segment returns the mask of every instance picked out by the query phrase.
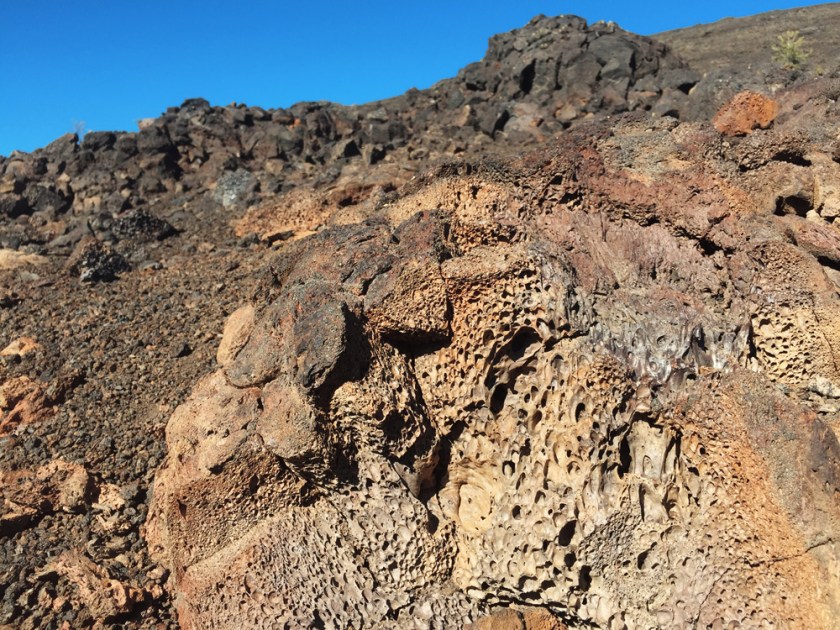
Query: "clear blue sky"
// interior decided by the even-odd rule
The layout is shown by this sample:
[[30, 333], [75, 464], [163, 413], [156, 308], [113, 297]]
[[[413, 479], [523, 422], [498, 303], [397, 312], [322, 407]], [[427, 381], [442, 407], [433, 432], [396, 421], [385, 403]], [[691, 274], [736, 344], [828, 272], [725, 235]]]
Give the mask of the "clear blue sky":
[[816, 3], [780, 0], [611, 2], [596, 0], [426, 0], [422, 2], [367, 0], [322, 1], [248, 0], [3, 0], [0, 16], [0, 154], [7, 155], [14, 149], [30, 151], [83, 124], [86, 130], [135, 130], [137, 119], [154, 116], [190, 97], [202, 96], [218, 106], [236, 102], [280, 108], [302, 100], [329, 100], [350, 104], [393, 96], [413, 87], [425, 88], [483, 56], [490, 35], [522, 26], [534, 15], [578, 14], [590, 21], [613, 20], [626, 29], [644, 34], [770, 10]]

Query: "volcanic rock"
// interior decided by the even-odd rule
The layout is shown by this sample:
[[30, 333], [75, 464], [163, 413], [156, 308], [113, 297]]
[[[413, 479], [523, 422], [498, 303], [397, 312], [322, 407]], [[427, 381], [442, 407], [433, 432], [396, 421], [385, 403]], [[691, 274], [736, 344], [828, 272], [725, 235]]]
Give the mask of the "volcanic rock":
[[773, 100], [761, 94], [746, 91], [739, 93], [728, 103], [721, 108], [712, 120], [713, 124], [718, 131], [728, 136], [745, 135], [758, 128], [765, 129], [771, 124], [778, 114], [778, 104]]
[[68, 260], [67, 267], [72, 274], [78, 276], [82, 282], [111, 281], [116, 280], [119, 274], [130, 270], [130, 265], [121, 254], [106, 244], [91, 237], [87, 237], [81, 241]]
[[82, 604], [93, 613], [98, 621], [95, 627], [105, 627], [106, 623], [130, 612], [146, 598], [146, 592], [109, 576], [107, 571], [79, 552], [65, 552], [39, 572], [39, 578], [43, 579], [53, 574], [61, 575], [70, 581], [75, 587]]
[[[790, 93], [787, 114], [756, 140], [725, 148], [710, 123], [686, 124], [638, 116], [583, 128], [518, 161], [444, 167], [412, 182], [358, 224], [330, 227], [278, 257], [251, 311], [231, 322], [223, 367], [202, 381], [168, 423], [168, 458], [157, 476], [147, 532], [152, 551], [172, 572], [180, 622], [184, 628], [323, 624], [328, 627], [404, 627], [419, 620], [455, 625], [477, 622], [487, 605], [539, 605], [574, 626], [687, 628], [761, 624], [830, 628], [837, 617], [840, 449], [831, 425], [838, 410], [838, 294], [831, 263], [840, 235], [828, 221], [782, 213], [763, 203], [764, 186], [776, 183], [777, 165], [814, 178], [811, 166], [778, 161], [790, 154], [827, 155], [833, 139], [832, 125], [812, 125], [802, 146], [801, 126], [830, 103], [830, 91]], [[775, 157], [744, 175], [738, 161], [758, 145]]]
[[[413, 90], [402, 96], [369, 105], [346, 107], [328, 103], [300, 103], [287, 110], [266, 110], [242, 106], [212, 107], [202, 99], [190, 99], [156, 119], [146, 120], [138, 132], [92, 132], [80, 143], [77, 136], [67, 135], [41, 150], [0, 163], [0, 215], [53, 221], [67, 214], [88, 217], [87, 225], [101, 241], [129, 237], [155, 240], [173, 234], [166, 216], [156, 216], [153, 210], [171, 209], [187, 200], [203, 204], [205, 213], [276, 203], [277, 194], [305, 181], [340, 188], [349, 179], [358, 191], [338, 201], [345, 206], [364, 202], [379, 186], [358, 187], [360, 178], [391, 190], [417, 173], [408, 165], [491, 145], [506, 152], [531, 145], [589, 116], [636, 110], [654, 110], [677, 116], [689, 105], [687, 93], [700, 77], [661, 44], [606, 23], [588, 24], [579, 18], [539, 16], [523, 28], [491, 38], [486, 58], [427, 90]], [[90, 272], [89, 276], [114, 279], [115, 273]], [[359, 178], [360, 169], [382, 173]], [[108, 226], [96, 225], [104, 218]]]
[[[477, 627], [556, 628], [835, 627], [838, 616], [838, 486], [840, 377], [837, 373], [840, 191], [835, 29], [802, 30], [825, 66], [790, 71], [727, 56], [743, 38], [705, 27], [665, 46], [607, 23], [538, 16], [522, 29], [493, 38], [486, 58], [428, 89], [352, 108], [319, 101], [273, 110], [192, 99], [138, 125], [139, 131], [68, 135], [33, 153], [0, 157], [0, 348], [24, 336], [38, 340], [39, 351], [0, 358], [0, 628]], [[725, 136], [709, 122], [721, 105], [746, 88], [778, 104], [771, 126]], [[739, 22], [754, 55], [802, 10], [763, 21], [763, 34]], [[119, 281], [67, 282], [68, 256], [79, 275]]]

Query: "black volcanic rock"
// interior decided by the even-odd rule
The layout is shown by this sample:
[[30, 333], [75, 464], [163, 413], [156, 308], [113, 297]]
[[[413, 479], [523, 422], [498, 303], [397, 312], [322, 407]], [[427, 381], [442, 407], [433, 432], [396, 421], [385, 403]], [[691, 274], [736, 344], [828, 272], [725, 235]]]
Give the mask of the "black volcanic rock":
[[0, 188], [0, 212], [12, 218], [27, 214], [35, 224], [51, 221], [70, 210], [76, 216], [105, 212], [115, 217], [128, 208], [171, 209], [177, 195], [209, 212], [271, 200], [276, 193], [306, 181], [327, 186], [341, 178], [353, 178], [361, 166], [382, 165], [384, 186], [394, 188], [412, 174], [395, 164], [418, 164], [470, 151], [520, 151], [588, 117], [640, 109], [678, 116], [688, 101], [686, 93], [699, 78], [663, 45], [603, 22], [588, 26], [584, 20], [571, 16], [537, 17], [521, 29], [492, 37], [486, 57], [426, 90], [412, 90], [398, 97], [351, 108], [326, 102], [300, 103], [284, 111], [242, 106], [213, 107], [205, 99], [190, 99], [153, 120], [144, 120], [138, 132], [90, 132], [82, 141], [70, 134], [31, 154], [17, 154], [0, 162], [0, 180], [13, 183]]

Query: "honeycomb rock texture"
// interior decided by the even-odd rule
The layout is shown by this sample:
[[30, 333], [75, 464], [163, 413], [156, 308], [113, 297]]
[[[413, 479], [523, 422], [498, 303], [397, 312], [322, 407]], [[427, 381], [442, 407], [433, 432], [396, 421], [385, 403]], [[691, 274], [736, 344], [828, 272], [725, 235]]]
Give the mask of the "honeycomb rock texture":
[[815, 87], [782, 95], [776, 125], [741, 138], [724, 138], [710, 125], [632, 114], [561, 135], [548, 148], [515, 161], [445, 164], [368, 206], [364, 220], [328, 228], [284, 246], [269, 266], [262, 286], [228, 328], [224, 367], [204, 378], [168, 422], [168, 458], [157, 474], [147, 533], [152, 550], [171, 570], [171, 587], [183, 628], [388, 628], [529, 627], [610, 628], [833, 628], [840, 617], [840, 450], [834, 430], [840, 405], [840, 234], [831, 213], [789, 182], [819, 180], [824, 191], [838, 184], [831, 156], [836, 128], [812, 122], [830, 119], [833, 92]]

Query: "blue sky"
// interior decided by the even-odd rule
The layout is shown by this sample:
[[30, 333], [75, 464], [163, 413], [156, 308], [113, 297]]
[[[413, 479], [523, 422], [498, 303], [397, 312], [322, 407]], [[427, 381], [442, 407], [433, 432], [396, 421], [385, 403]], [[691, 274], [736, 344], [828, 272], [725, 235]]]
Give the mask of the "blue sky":
[[807, 5], [815, 2], [742, 0], [738, 2], [700, 1], [609, 2], [596, 0], [426, 0], [422, 3], [378, 0], [306, 2], [231, 0], [6, 0], [0, 14], [0, 81], [0, 154], [7, 155], [14, 149], [30, 151], [83, 125], [86, 130], [136, 130], [136, 120], [154, 116], [190, 97], [202, 96], [217, 106], [237, 102], [266, 107], [284, 107], [301, 100], [329, 100], [350, 104], [392, 96], [414, 87], [425, 88], [483, 56], [490, 35], [522, 26], [534, 15], [578, 14], [590, 21], [612, 20], [628, 30], [644, 34], [776, 9]]

